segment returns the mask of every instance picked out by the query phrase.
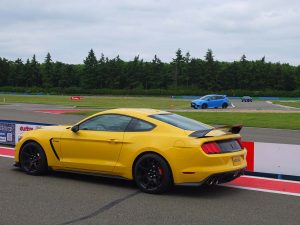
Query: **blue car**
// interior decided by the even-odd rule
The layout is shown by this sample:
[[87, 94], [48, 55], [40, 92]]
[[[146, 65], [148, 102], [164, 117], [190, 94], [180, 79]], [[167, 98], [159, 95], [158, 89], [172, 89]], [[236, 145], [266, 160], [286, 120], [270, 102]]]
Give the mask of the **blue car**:
[[202, 108], [200, 109], [213, 108], [217, 108], [221, 107], [225, 109], [230, 105], [230, 101], [228, 99], [226, 95], [207, 95], [205, 96], [204, 96], [199, 99], [193, 100], [191, 103], [191, 107], [197, 109]]

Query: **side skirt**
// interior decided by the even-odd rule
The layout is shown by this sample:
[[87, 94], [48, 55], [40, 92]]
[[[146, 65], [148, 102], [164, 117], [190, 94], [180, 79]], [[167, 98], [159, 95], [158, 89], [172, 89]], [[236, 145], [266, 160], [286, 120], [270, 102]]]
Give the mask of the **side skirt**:
[[53, 171], [63, 172], [75, 174], [79, 174], [93, 176], [109, 178], [119, 179], [124, 180], [132, 180], [127, 178], [121, 176], [108, 174], [104, 173], [91, 171], [92, 172], [88, 171], [78, 171], [73, 169], [69, 169], [53, 168], [49, 168]]

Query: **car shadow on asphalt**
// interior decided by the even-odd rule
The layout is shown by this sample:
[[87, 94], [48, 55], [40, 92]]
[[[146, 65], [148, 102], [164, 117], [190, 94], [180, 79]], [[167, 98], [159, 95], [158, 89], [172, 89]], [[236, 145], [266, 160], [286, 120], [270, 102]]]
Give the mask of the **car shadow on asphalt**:
[[61, 179], [66, 179], [75, 180], [79, 182], [91, 183], [108, 186], [113, 186], [123, 188], [132, 189], [136, 189], [136, 187], [133, 181], [119, 178], [114, 178], [97, 175], [89, 174], [74, 173], [70, 172], [56, 171], [50, 171], [48, 175], [48, 176]]
[[[137, 186], [135, 185], [134, 181], [124, 179], [120, 179], [96, 175], [75, 173], [59, 171], [49, 171], [49, 173], [44, 176], [50, 179], [57, 179], [70, 180], [78, 182], [96, 184], [102, 186], [111, 186], [117, 188], [129, 190], [138, 190]], [[195, 197], [211, 199], [212, 198], [217, 198], [225, 196], [235, 195], [243, 190], [238, 189], [226, 187], [227, 186], [213, 185], [212, 186], [206, 185], [200, 185], [202, 186], [194, 185], [175, 185], [171, 190], [162, 195], [171, 197], [175, 196], [188, 197], [195, 198]], [[18, 168], [14, 168], [13, 171], [17, 173], [25, 173]], [[146, 194], [145, 192], [140, 194]]]
[[196, 197], [208, 199], [217, 198], [219, 198], [223, 196], [228, 196], [235, 195], [242, 190], [237, 189], [219, 185], [206, 185], [196, 186], [180, 185], [178, 186], [174, 186], [172, 190], [168, 193], [166, 193], [166, 195], [173, 196], [178, 196], [195, 198]]

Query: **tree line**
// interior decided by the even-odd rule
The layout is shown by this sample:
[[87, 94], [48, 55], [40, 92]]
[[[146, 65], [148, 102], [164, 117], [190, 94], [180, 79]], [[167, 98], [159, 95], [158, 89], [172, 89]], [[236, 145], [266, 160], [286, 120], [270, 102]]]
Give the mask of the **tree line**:
[[[141, 93], [200, 94], [208, 92], [223, 92], [233, 95], [244, 94], [249, 93], [253, 95], [265, 95], [261, 93], [271, 95], [300, 96], [300, 66], [294, 66], [286, 64], [266, 62], [264, 57], [258, 60], [250, 61], [243, 54], [239, 60], [232, 62], [225, 62], [216, 60], [211, 49], [208, 49], [203, 59], [191, 57], [190, 53], [182, 53], [181, 48], [177, 50], [175, 56], [171, 62], [167, 63], [161, 61], [157, 55], [150, 61], [145, 61], [138, 56], [134, 57], [132, 61], [124, 61], [118, 56], [114, 58], [110, 59], [102, 54], [99, 58], [96, 57], [95, 52], [91, 49], [82, 64], [68, 64], [52, 60], [50, 53], [46, 55], [45, 60], [41, 63], [38, 62], [35, 55], [24, 62], [20, 59], [13, 61], [0, 57], [0, 86], [2, 90], [21, 90], [25, 91], [34, 88], [37, 90], [50, 91], [65, 93], [69, 92], [93, 94], [94, 93], [104, 93], [100, 90], [106, 90], [105, 94], [115, 93], [114, 90], [119, 90], [119, 94], [122, 89], [137, 94]], [[155, 92], [150, 90], [160, 90]]]

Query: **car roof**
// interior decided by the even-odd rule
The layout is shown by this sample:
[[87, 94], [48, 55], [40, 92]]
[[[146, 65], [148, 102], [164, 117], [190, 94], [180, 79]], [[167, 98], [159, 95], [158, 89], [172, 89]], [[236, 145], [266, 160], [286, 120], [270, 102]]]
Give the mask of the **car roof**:
[[108, 113], [124, 114], [129, 115], [136, 115], [147, 116], [155, 114], [167, 114], [171, 112], [169, 112], [155, 109], [145, 108], [115, 108], [117, 109], [112, 109], [100, 112], [99, 114]]
[[[210, 94], [208, 95], [204, 95], [207, 96], [219, 96], [226, 97], [226, 95], [216, 94]], [[204, 96], [203, 95], [203, 97], [204, 97]]]

